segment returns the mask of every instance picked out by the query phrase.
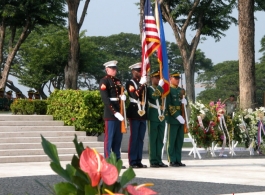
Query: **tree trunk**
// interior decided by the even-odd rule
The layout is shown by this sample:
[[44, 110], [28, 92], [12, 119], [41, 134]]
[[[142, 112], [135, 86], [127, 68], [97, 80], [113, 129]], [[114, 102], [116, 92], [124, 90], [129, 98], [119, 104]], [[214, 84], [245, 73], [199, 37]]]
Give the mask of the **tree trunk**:
[[68, 60], [68, 64], [65, 68], [64, 70], [65, 76], [65, 88], [68, 89], [77, 89], [77, 84], [79, 65], [80, 46], [79, 39], [79, 35], [80, 29], [83, 23], [86, 13], [90, 0], [86, 0], [83, 9], [81, 17], [79, 23], [77, 20], [77, 15], [78, 9], [80, 2], [80, 0], [67, 0], [68, 8], [68, 12], [69, 12], [68, 16], [69, 30], [68, 30], [70, 46], [69, 51]]
[[254, 101], [255, 102], [255, 62], [254, 39], [255, 34], [254, 11], [254, 0], [238, 0], [238, 7], [239, 13], [238, 11], [239, 31], [239, 64], [240, 98], [240, 108], [244, 109], [251, 108], [255, 107]]
[[184, 68], [185, 66], [184, 70], [185, 74], [186, 86], [186, 92], [187, 98], [190, 102], [194, 103], [195, 99], [195, 94], [194, 73], [195, 73], [194, 68], [193, 62], [186, 62]]
[[186, 38], [186, 31], [190, 22], [192, 14], [194, 10], [198, 5], [200, 1], [201, 0], [198, 0], [194, 1], [193, 6], [184, 24], [180, 30], [180, 27], [176, 25], [175, 20], [170, 13], [169, 5], [165, 2], [162, 7], [162, 13], [166, 20], [169, 24], [174, 32], [175, 38], [183, 60], [183, 64], [186, 82], [186, 94], [189, 101], [194, 103], [195, 101], [195, 86], [194, 82], [195, 65], [194, 63], [195, 53], [199, 43], [201, 33], [202, 25], [203, 27], [202, 20], [202, 16], [199, 17], [199, 25], [196, 31], [196, 33], [192, 40], [190, 44], [188, 42]]
[[[5, 87], [8, 77], [11, 67], [12, 62], [17, 52], [21, 45], [29, 34], [31, 32], [24, 33], [26, 32], [23, 32], [20, 37], [14, 48], [12, 50], [8, 55], [8, 57], [5, 64], [2, 74], [2, 79], [0, 81], [0, 88], [1, 88]], [[27, 31], [26, 29], [25, 31]]]
[[65, 74], [65, 85], [66, 89], [77, 89], [77, 80], [79, 65], [79, 53], [80, 49], [79, 38], [79, 25], [77, 19], [77, 13], [79, 5], [80, 0], [67, 0], [69, 14], [68, 15], [69, 30], [68, 28], [69, 39], [70, 45], [68, 59], [68, 63], [64, 70]]

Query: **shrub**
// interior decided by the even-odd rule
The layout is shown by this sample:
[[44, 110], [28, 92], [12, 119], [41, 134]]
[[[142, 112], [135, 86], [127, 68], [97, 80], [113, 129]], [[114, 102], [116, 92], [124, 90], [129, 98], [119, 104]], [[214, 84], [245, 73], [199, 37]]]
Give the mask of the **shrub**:
[[50, 96], [47, 101], [48, 103], [48, 107], [47, 114], [52, 114], [55, 120], [64, 120], [65, 125], [74, 126], [77, 131], [86, 131], [93, 134], [94, 133], [100, 134], [104, 131], [103, 110], [104, 106], [102, 101], [100, 95], [99, 91], [92, 91], [70, 90], [55, 90]]
[[39, 114], [41, 115], [46, 114], [47, 110], [47, 104], [46, 100], [40, 100], [22, 99], [16, 99], [11, 105], [10, 107], [13, 114], [30, 115], [35, 114]]

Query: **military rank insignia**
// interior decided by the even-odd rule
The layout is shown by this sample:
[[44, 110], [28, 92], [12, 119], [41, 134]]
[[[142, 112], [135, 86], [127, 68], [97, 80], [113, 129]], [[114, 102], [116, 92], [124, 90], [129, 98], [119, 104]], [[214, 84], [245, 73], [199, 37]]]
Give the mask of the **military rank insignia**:
[[132, 92], [136, 91], [135, 90], [135, 89], [131, 84], [129, 87], [129, 91]]
[[100, 88], [102, 90], [106, 90], [106, 85], [104, 84], [102, 84]]

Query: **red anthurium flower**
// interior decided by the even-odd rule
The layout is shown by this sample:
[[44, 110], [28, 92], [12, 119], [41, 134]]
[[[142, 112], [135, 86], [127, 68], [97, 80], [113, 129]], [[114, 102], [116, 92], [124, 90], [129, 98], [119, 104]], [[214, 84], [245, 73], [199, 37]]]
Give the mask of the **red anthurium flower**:
[[114, 165], [107, 163], [103, 156], [98, 153], [95, 149], [91, 149], [87, 147], [82, 153], [80, 157], [80, 167], [84, 172], [88, 173], [92, 183], [92, 187], [94, 187], [98, 185], [102, 177], [103, 182], [107, 184], [107, 185], [111, 185], [117, 181], [118, 177], [118, 173], [117, 169]]
[[153, 186], [153, 184], [151, 183], [148, 183], [140, 185], [136, 186], [130, 185], [127, 186], [127, 190], [130, 194], [135, 195], [153, 195], [158, 193], [154, 191], [149, 188], [144, 187], [147, 186]]

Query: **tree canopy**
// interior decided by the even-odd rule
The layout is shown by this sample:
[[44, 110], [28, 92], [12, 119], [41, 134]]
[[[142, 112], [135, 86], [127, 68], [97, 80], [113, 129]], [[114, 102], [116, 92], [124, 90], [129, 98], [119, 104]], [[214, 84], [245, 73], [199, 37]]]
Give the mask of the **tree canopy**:
[[[2, 77], [0, 80], [0, 87], [4, 87], [6, 83], [13, 60], [22, 43], [23, 43], [32, 31], [38, 27], [42, 26], [46, 26], [52, 24], [61, 25], [65, 24], [65, 19], [66, 15], [65, 8], [65, 0], [45, 0], [41, 1], [23, 0], [18, 1], [16, 0], [4, 0], [0, 2], [0, 64], [5, 63], [4, 67], [2, 71]], [[6, 54], [6, 59], [3, 59], [4, 49], [7, 49]], [[7, 33], [9, 34], [9, 38], [8, 42], [5, 38]], [[8, 44], [8, 46], [4, 47], [4, 44]]]
[[[219, 99], [224, 100], [233, 94], [237, 97], [240, 95], [239, 84], [239, 61], [226, 61], [213, 66], [212, 70], [207, 70], [203, 73], [199, 74], [198, 79], [197, 77], [197, 82], [201, 83], [205, 88], [205, 90], [199, 93], [196, 99], [201, 101], [206, 104], [212, 101], [216, 101]], [[255, 67], [256, 71], [256, 82], [257, 84], [256, 89], [257, 97], [255, 100], [255, 107], [263, 105], [262, 98], [263, 98], [263, 94], [265, 90], [264, 84], [265, 64], [263, 63], [257, 63]]]

